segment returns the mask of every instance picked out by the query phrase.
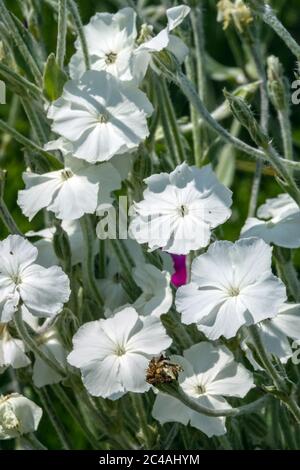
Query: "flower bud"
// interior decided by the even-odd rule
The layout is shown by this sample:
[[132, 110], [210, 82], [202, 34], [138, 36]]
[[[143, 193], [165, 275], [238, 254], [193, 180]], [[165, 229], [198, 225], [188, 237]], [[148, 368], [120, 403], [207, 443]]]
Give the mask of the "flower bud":
[[57, 223], [56, 226], [56, 230], [54, 234], [53, 241], [54, 250], [57, 257], [60, 261], [67, 271], [69, 271], [71, 266], [71, 260], [72, 256], [71, 249], [68, 236], [64, 229], [62, 228], [61, 224]]
[[272, 103], [277, 110], [282, 110], [287, 108], [287, 93], [283, 72], [283, 68], [278, 58], [274, 56], [270, 56], [267, 61], [268, 67], [267, 71], [268, 81], [268, 90], [270, 99]]
[[259, 146], [265, 148], [269, 145], [269, 140], [266, 134], [262, 131], [261, 127], [255, 118], [253, 113], [249, 105], [241, 98], [228, 93], [225, 89], [224, 94], [228, 101], [230, 106], [232, 113], [235, 117], [248, 131], [253, 141]]
[[33, 432], [37, 430], [42, 414], [42, 409], [33, 402], [20, 394], [15, 393], [5, 396], [0, 396], [0, 440], [12, 439], [21, 436], [21, 435]]

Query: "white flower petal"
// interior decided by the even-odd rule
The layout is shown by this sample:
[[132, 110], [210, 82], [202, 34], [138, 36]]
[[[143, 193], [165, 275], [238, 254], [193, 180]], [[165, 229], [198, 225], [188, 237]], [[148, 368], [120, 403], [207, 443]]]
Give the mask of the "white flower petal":
[[143, 328], [135, 334], [131, 336], [127, 344], [128, 350], [147, 354], [152, 355], [159, 354], [166, 349], [172, 344], [172, 340], [166, 333], [165, 329], [162, 324], [157, 318], [148, 316], [143, 318]]
[[47, 207], [52, 202], [53, 198], [62, 185], [61, 172], [57, 170], [57, 172], [48, 173], [45, 175], [39, 175], [32, 173], [23, 173], [23, 179], [27, 188], [18, 192], [18, 200], [17, 202], [21, 209], [24, 215], [28, 217], [30, 221], [40, 210]]
[[184, 425], [188, 424], [191, 418], [193, 411], [191, 410], [177, 399], [171, 396], [162, 393], [158, 393], [153, 406], [152, 413], [153, 418], [163, 424], [170, 422], [178, 422]]
[[70, 285], [68, 277], [65, 274], [60, 267], [54, 266], [47, 269], [37, 265], [33, 265], [24, 270], [22, 282], [20, 285], [20, 295], [28, 310], [34, 315], [42, 317], [50, 317], [55, 315], [61, 311], [64, 303], [68, 301], [70, 294]]
[[261, 279], [256, 283], [243, 288], [239, 297], [251, 314], [255, 323], [256, 323], [265, 319], [273, 317], [277, 315], [280, 308], [286, 299], [286, 288], [280, 279], [271, 274], [265, 276], [265, 278]]
[[140, 354], [133, 353], [129, 353], [124, 355], [120, 357], [120, 371], [119, 371], [121, 380], [126, 390], [137, 393], [143, 393], [150, 389], [150, 385], [146, 381], [146, 371], [149, 364], [149, 358], [146, 357]]
[[[226, 434], [225, 418], [221, 417], [211, 417], [198, 413], [194, 412], [192, 415], [190, 424], [194, 427], [205, 433], [209, 437], [222, 435]], [[221, 397], [213, 397], [202, 397], [199, 401], [200, 404], [208, 408], [217, 409], [226, 409], [230, 408], [227, 402]]]
[[168, 24], [169, 31], [171, 31], [181, 24], [185, 17], [189, 14], [191, 10], [189, 6], [181, 5], [167, 9], [166, 14], [167, 14]]
[[22, 341], [14, 338], [10, 336], [6, 338], [0, 339], [0, 367], [5, 367], [10, 366], [16, 369], [28, 366], [31, 362], [29, 358], [25, 355], [25, 349], [24, 345]]
[[[102, 321], [92, 321], [81, 326], [73, 338], [73, 351], [69, 354], [67, 359], [70, 364], [75, 367], [84, 367], [91, 363], [95, 363], [99, 362], [112, 353], [114, 349], [114, 343], [102, 330]], [[100, 344], [102, 348], [98, 348]]]
[[182, 286], [177, 290], [175, 304], [178, 312], [182, 313], [182, 322], [186, 324], [196, 323], [207, 317], [214, 312], [215, 308], [222, 306], [226, 299], [223, 292], [217, 289], [205, 290], [199, 290], [197, 284], [193, 282]]

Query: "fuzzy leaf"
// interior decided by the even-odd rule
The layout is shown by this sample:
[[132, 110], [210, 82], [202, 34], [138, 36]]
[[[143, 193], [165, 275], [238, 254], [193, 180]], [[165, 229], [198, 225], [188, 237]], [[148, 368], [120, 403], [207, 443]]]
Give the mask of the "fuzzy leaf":
[[62, 70], [61, 70], [56, 61], [55, 54], [51, 53], [48, 58], [45, 66], [43, 80], [43, 92], [46, 98], [50, 101], [54, 101], [60, 97], [62, 93], [64, 85], [68, 79], [66, 73]]

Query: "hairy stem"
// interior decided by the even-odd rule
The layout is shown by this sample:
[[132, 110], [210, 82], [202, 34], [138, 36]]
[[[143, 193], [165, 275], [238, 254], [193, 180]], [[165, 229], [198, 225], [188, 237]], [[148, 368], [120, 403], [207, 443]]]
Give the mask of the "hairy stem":
[[99, 290], [98, 287], [95, 276], [95, 255], [94, 251], [95, 235], [95, 231], [93, 227], [91, 219], [89, 215], [84, 215], [80, 220], [81, 228], [83, 236], [84, 242], [84, 250], [85, 248], [83, 267], [84, 277], [90, 294], [98, 305], [102, 306], [104, 302]]
[[293, 415], [297, 422], [300, 423], [300, 409], [295, 400], [289, 393], [286, 382], [277, 371], [263, 345], [259, 331], [258, 326], [252, 325], [249, 330], [251, 336], [258, 355], [263, 366], [265, 370], [272, 380], [278, 392], [282, 394], [281, 400], [287, 407]]
[[0, 170], [0, 217], [8, 230], [11, 234], [15, 234], [20, 235], [22, 236], [22, 232], [20, 231], [13, 218], [8, 209], [4, 200], [5, 181], [6, 179], [6, 171], [4, 170]]
[[240, 407], [234, 408], [214, 409], [208, 408], [200, 404], [188, 396], [177, 383], [174, 382], [170, 384], [160, 384], [155, 386], [162, 392], [169, 395], [177, 399], [192, 410], [197, 412], [206, 416], [215, 417], [227, 417], [238, 416], [254, 412], [262, 408], [266, 403], [266, 397], [262, 397], [251, 403]]
[[10, 34], [12, 38], [23, 57], [25, 61], [28, 65], [33, 76], [37, 84], [41, 85], [42, 81], [42, 74], [37, 64], [28, 48], [15, 24], [15, 23], [9, 12], [6, 8], [4, 0], [0, 0], [0, 16], [7, 27]]
[[77, 6], [74, 0], [68, 0], [68, 6], [76, 28], [81, 46], [82, 51], [85, 64], [86, 70], [90, 70], [90, 60], [87, 43], [79, 11]]
[[66, 372], [58, 363], [55, 358], [51, 358], [42, 351], [39, 347], [35, 341], [30, 335], [27, 330], [27, 328], [23, 320], [21, 308], [19, 308], [14, 317], [15, 321], [15, 325], [19, 336], [23, 341], [27, 348], [35, 354], [51, 368], [58, 374], [65, 378]]
[[57, 41], [56, 56], [56, 60], [60, 68], [63, 69], [64, 63], [65, 54], [66, 46], [67, 22], [67, 0], [59, 0], [58, 5], [58, 28]]
[[66, 431], [53, 407], [51, 400], [47, 392], [45, 386], [42, 390], [37, 388], [35, 390], [39, 398], [43, 408], [46, 412], [49, 418], [61, 444], [64, 450], [69, 450], [73, 447], [70, 444]]
[[93, 449], [98, 449], [99, 445], [97, 440], [88, 427], [76, 407], [72, 402], [65, 392], [63, 388], [58, 384], [52, 386], [53, 391], [63, 406], [77, 424], [78, 424], [86, 438], [91, 445]]
[[22, 145], [30, 150], [34, 151], [40, 154], [46, 158], [53, 169], [61, 169], [63, 166], [61, 162], [54, 156], [50, 153], [46, 151], [38, 145], [31, 140], [25, 137], [13, 128], [8, 125], [4, 121], [0, 120], [0, 130], [9, 134]]

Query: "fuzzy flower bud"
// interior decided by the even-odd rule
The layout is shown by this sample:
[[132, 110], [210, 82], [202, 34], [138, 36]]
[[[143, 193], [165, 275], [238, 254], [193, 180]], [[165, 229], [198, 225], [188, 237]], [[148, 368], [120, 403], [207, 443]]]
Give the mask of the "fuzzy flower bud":
[[277, 110], [281, 110], [286, 109], [287, 105], [287, 99], [285, 81], [283, 73], [283, 68], [278, 58], [274, 56], [270, 56], [267, 61], [268, 67], [267, 71], [268, 79], [268, 86], [269, 96], [272, 103]]
[[224, 94], [229, 103], [232, 113], [235, 117], [248, 131], [253, 141], [260, 147], [265, 148], [268, 146], [269, 142], [267, 135], [263, 132], [259, 124], [255, 118], [253, 113], [249, 105], [241, 98], [228, 93], [225, 89]]
[[62, 227], [60, 223], [56, 223], [56, 230], [54, 234], [53, 241], [54, 250], [57, 257], [68, 272], [71, 265], [71, 259], [72, 255], [71, 250], [68, 234], [66, 232]]

